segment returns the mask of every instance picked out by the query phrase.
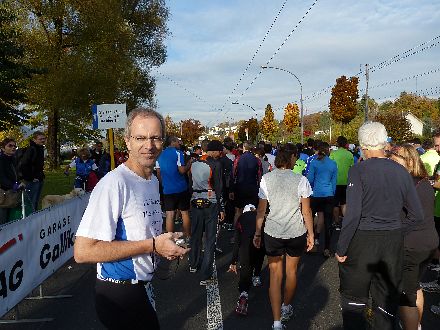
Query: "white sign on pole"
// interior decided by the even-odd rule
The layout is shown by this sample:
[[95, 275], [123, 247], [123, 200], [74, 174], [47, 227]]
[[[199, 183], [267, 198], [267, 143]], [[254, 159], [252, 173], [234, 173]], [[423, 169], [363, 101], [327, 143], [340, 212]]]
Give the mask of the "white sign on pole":
[[102, 104], [98, 105], [92, 105], [93, 125], [93, 129], [101, 129], [120, 128], [124, 128], [127, 116], [126, 113], [126, 104]]

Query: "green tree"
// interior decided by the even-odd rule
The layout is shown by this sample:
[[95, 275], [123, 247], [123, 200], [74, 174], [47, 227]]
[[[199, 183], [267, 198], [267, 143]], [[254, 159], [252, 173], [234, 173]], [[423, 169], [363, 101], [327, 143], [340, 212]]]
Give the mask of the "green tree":
[[358, 97], [358, 77], [352, 77], [348, 80], [346, 76], [342, 76], [336, 80], [336, 84], [332, 89], [332, 95], [330, 101], [330, 113], [333, 120], [337, 122], [345, 123], [349, 123], [352, 119], [356, 117], [358, 110], [356, 101]]
[[25, 80], [31, 76], [31, 70], [24, 63], [24, 48], [20, 39], [21, 31], [18, 22], [18, 12], [13, 1], [8, 0], [0, 2], [0, 130], [5, 130], [17, 125], [21, 125], [28, 117], [26, 113], [20, 105], [26, 101], [25, 92]]
[[58, 166], [58, 143], [60, 136], [60, 127], [70, 123], [80, 129], [89, 127], [92, 119], [90, 109], [91, 104], [114, 103], [127, 103], [127, 108], [131, 109], [142, 103], [154, 105], [154, 91], [155, 83], [149, 74], [149, 68], [164, 63], [166, 56], [164, 39], [167, 34], [166, 23], [168, 11], [163, 0], [92, 0], [88, 1], [64, 0], [40, 1], [18, 0], [22, 13], [22, 26], [26, 28], [26, 46], [28, 62], [34, 67], [42, 68], [42, 73], [33, 77], [28, 86], [29, 103], [34, 105], [33, 110], [42, 114], [43, 121], [47, 122], [48, 140], [48, 153], [51, 167]]
[[261, 133], [266, 140], [272, 140], [273, 138], [276, 133], [278, 127], [274, 117], [274, 112], [271, 105], [269, 104], [268, 104], [265, 109], [265, 114], [260, 124], [260, 129]]
[[376, 120], [382, 123], [385, 127], [387, 131], [389, 137], [391, 137], [393, 141], [399, 143], [407, 141], [412, 138], [411, 125], [409, 121], [408, 121], [403, 114], [397, 114], [391, 113], [383, 114], [384, 113], [377, 115]]
[[180, 129], [179, 125], [174, 122], [170, 116], [171, 115], [167, 115], [164, 120], [165, 120], [166, 134], [168, 136], [172, 135], [176, 136], [180, 136]]
[[238, 133], [238, 139], [243, 142], [247, 140], [249, 140], [255, 142], [257, 139], [259, 131], [259, 127], [257, 119], [253, 118], [252, 118], [247, 121], [243, 121], [239, 126]]
[[181, 129], [182, 135], [181, 133], [181, 138], [184, 144], [189, 145], [193, 145], [196, 140], [204, 133], [204, 128], [201, 124], [199, 120], [191, 119], [185, 119], [187, 120], [182, 120], [180, 123]]

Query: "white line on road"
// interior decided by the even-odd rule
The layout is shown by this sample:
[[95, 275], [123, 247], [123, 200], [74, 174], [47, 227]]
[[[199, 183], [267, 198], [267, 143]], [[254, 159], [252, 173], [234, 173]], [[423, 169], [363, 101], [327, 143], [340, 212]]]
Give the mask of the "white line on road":
[[217, 275], [215, 260], [214, 256], [213, 270], [214, 268], [213, 274], [214, 280], [210, 282], [206, 285], [207, 295], [207, 330], [223, 330], [223, 322], [221, 306], [220, 296]]

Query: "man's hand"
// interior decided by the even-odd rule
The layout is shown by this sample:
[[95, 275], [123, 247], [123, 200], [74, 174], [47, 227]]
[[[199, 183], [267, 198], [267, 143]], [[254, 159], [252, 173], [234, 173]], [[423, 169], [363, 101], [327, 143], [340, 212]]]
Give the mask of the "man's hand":
[[236, 264], [231, 264], [229, 267], [228, 271], [226, 272], [232, 272], [236, 274], [237, 274], [237, 268]]
[[224, 221], [225, 217], [225, 212], [221, 211], [219, 214], [219, 216], [220, 222]]
[[174, 233], [168, 232], [155, 237], [155, 247], [156, 253], [168, 259], [169, 260], [173, 260], [179, 257], [183, 257], [191, 249], [187, 248], [182, 248], [175, 244], [175, 240], [182, 236], [184, 233], [178, 232]]
[[336, 258], [338, 262], [342, 263], [346, 261], [347, 257], [348, 256], [339, 256], [336, 252], [335, 254], [335, 258]]
[[307, 237], [307, 249], [306, 251], [308, 252], [312, 250], [314, 246], [314, 235], [312, 234], [308, 234]]
[[260, 235], [255, 234], [253, 239], [253, 243], [256, 248], [260, 248], [261, 242], [261, 235], [259, 234]]
[[235, 196], [233, 192], [230, 192], [229, 194], [229, 198], [230, 200], [234, 200]]

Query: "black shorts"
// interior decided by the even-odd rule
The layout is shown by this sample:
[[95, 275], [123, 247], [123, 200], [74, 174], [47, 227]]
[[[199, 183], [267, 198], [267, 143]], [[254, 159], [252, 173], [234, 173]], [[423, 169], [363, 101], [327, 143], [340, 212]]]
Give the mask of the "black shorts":
[[293, 238], [287, 239], [275, 238], [265, 233], [264, 234], [264, 244], [266, 251], [266, 256], [282, 256], [286, 254], [292, 257], [297, 257], [301, 256], [304, 252], [306, 248], [307, 242], [307, 235], [306, 233], [301, 236]]
[[313, 212], [319, 212], [332, 213], [334, 205], [335, 205], [333, 196], [328, 196], [330, 197], [312, 197], [311, 202], [311, 207]]
[[346, 203], [346, 195], [347, 185], [337, 185], [336, 187], [334, 199], [334, 206], [338, 206], [345, 205]]
[[145, 286], [140, 284], [118, 284], [97, 279], [95, 289], [95, 307], [99, 319], [107, 329], [113, 330], [120, 329], [143, 329], [147, 326], [150, 329], [160, 329], [159, 323], [156, 312], [149, 299]]
[[252, 204], [257, 207], [258, 205], [259, 198], [258, 197], [258, 188], [256, 189], [240, 189], [235, 192], [234, 197], [234, 201], [235, 207], [240, 208], [244, 208], [247, 204]]
[[404, 250], [403, 266], [402, 283], [402, 288], [403, 294], [401, 295], [400, 304], [402, 306], [416, 307], [416, 297], [417, 291], [420, 287], [419, 284], [422, 277], [431, 259], [434, 254], [434, 251], [412, 251]]
[[183, 191], [185, 192], [170, 194], [164, 194], [163, 197], [163, 207], [164, 211], [173, 211], [177, 210], [184, 211], [188, 211], [190, 208], [190, 200], [191, 196], [189, 192], [190, 191]]

